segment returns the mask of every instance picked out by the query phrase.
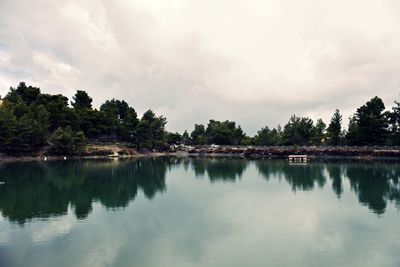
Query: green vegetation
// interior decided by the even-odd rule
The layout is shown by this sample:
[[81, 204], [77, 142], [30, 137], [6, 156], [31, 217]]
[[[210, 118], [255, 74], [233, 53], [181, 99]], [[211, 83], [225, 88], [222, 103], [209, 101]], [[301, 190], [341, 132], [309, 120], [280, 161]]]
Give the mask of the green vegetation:
[[97, 110], [92, 107], [92, 98], [84, 91], [77, 90], [69, 107], [68, 98], [61, 95], [51, 95], [41, 93], [40, 89], [21, 82], [17, 88], [11, 88], [0, 108], [0, 151], [9, 154], [30, 154], [40, 151], [43, 147], [50, 146], [50, 152], [56, 154], [81, 154], [87, 141], [101, 141], [114, 142], [119, 141], [130, 142], [138, 148], [149, 149], [159, 149], [164, 147], [167, 140], [165, 128], [166, 120], [163, 116], [157, 116], [149, 109], [139, 121], [135, 110], [124, 101], [112, 99], [107, 101]]
[[79, 131], [75, 133], [72, 131], [70, 127], [64, 128], [58, 128], [54, 133], [50, 141], [53, 143], [53, 153], [58, 154], [65, 154], [69, 155], [74, 154], [81, 154], [86, 144], [86, 138], [83, 132]]
[[337, 108], [327, 126], [320, 118], [315, 123], [311, 118], [292, 115], [289, 120], [283, 127], [270, 128], [266, 126], [259, 130], [254, 137], [248, 137], [236, 122], [212, 120], [206, 125], [196, 124], [190, 135], [186, 130], [183, 134], [167, 132], [165, 127], [167, 122], [165, 116], [157, 115], [151, 110], [146, 111], [139, 120], [136, 110], [126, 102], [115, 99], [107, 100], [97, 109], [92, 106], [92, 99], [85, 91], [79, 90], [74, 95], [70, 104], [66, 96], [45, 94], [37, 87], [28, 86], [22, 81], [17, 88], [11, 88], [0, 107], [0, 152], [8, 154], [30, 154], [42, 151], [49, 151], [55, 154], [83, 154], [86, 142], [125, 142], [138, 149], [164, 150], [170, 145], [174, 144], [201, 145], [241, 145], [274, 146], [286, 145], [295, 146], [316, 146], [325, 145], [336, 146], [341, 145], [380, 146], [385, 145], [389, 146], [400, 145], [400, 102], [395, 102], [395, 106], [389, 111], [385, 110], [385, 105], [379, 97], [375, 97], [357, 109], [354, 115], [350, 118], [347, 130], [342, 129], [342, 116]]
[[280, 126], [276, 129], [275, 128], [271, 130], [267, 126], [259, 130], [257, 134], [254, 138], [254, 144], [257, 145], [268, 146], [273, 145], [277, 145], [282, 143], [282, 132]]

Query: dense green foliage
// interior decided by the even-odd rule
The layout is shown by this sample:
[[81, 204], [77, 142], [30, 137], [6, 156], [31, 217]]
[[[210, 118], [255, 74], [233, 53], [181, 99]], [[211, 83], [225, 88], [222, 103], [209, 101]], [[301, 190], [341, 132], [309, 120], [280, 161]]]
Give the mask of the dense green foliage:
[[222, 121], [224, 122], [214, 120], [210, 120], [205, 131], [207, 143], [211, 143], [225, 145], [239, 145], [244, 137], [245, 136], [240, 126], [236, 126], [236, 123], [232, 121]]
[[284, 144], [289, 145], [310, 145], [313, 132], [313, 122], [310, 118], [306, 117], [298, 117], [293, 114], [289, 121], [284, 127], [283, 136]]
[[54, 154], [65, 154], [69, 155], [74, 154], [81, 154], [86, 144], [86, 138], [83, 132], [79, 131], [75, 133], [72, 131], [70, 127], [64, 128], [66, 129], [59, 128], [55, 131], [50, 141], [54, 144], [53, 149]]
[[22, 82], [15, 88], [11, 88], [0, 107], [0, 152], [11, 154], [23, 154], [42, 151], [47, 147], [54, 153], [61, 154], [78, 154], [83, 152], [86, 141], [127, 142], [139, 149], [163, 149], [170, 145], [184, 144], [189, 145], [251, 145], [270, 146], [289, 145], [314, 146], [325, 145], [400, 145], [400, 103], [396, 102], [391, 111], [385, 111], [385, 105], [379, 97], [375, 97], [357, 109], [354, 115], [350, 118], [347, 132], [342, 127], [342, 116], [338, 110], [335, 111], [328, 126], [319, 118], [315, 123], [311, 118], [292, 115], [287, 123], [282, 127], [270, 128], [266, 126], [259, 130], [254, 137], [247, 136], [235, 121], [227, 121], [209, 120], [208, 125], [196, 124], [190, 135], [186, 130], [183, 134], [167, 132], [165, 127], [167, 122], [165, 117], [156, 115], [152, 110], [147, 110], [139, 120], [136, 110], [123, 100], [112, 99], [105, 101], [98, 110], [92, 106], [92, 98], [84, 91], [78, 90], [69, 105], [68, 98], [62, 95], [55, 95], [45, 94], [37, 87], [28, 86]]
[[149, 147], [153, 149], [157, 148], [162, 146], [164, 142], [165, 132], [166, 118], [162, 116], [156, 116], [152, 110], [147, 110], [143, 115], [137, 126], [136, 144], [138, 148], [145, 147]]
[[237, 126], [235, 122], [226, 120], [224, 121], [210, 120], [206, 128], [203, 124], [195, 124], [194, 130], [191, 132], [190, 137], [189, 143], [197, 145], [211, 144], [226, 145], [242, 145], [246, 137], [246, 136], [240, 126]]
[[384, 114], [385, 107], [383, 102], [379, 97], [374, 97], [364, 105], [357, 109], [355, 116], [355, 120], [357, 125], [356, 139], [360, 144], [365, 145], [379, 145], [384, 143], [386, 135], [388, 125], [388, 121], [385, 112]]
[[195, 124], [194, 129], [191, 133], [190, 136], [194, 144], [202, 145], [206, 143], [206, 133], [204, 125], [200, 124]]
[[254, 138], [254, 144], [257, 145], [267, 146], [274, 145], [278, 145], [282, 143], [282, 134], [280, 126], [276, 129], [275, 128], [271, 130], [266, 126], [257, 132], [257, 134]]
[[157, 116], [150, 110], [145, 113], [141, 120], [137, 119], [137, 112], [124, 101], [112, 99], [107, 101], [97, 110], [92, 107], [92, 98], [84, 91], [77, 90], [69, 107], [68, 98], [61, 95], [42, 94], [39, 88], [28, 86], [23, 82], [16, 88], [11, 88], [0, 108], [0, 151], [10, 154], [16, 154], [37, 152], [46, 146], [50, 146], [52, 152], [58, 154], [77, 154], [82, 153], [86, 140], [93, 141], [122, 141], [134, 143], [140, 148], [159, 148], [164, 147], [166, 135], [165, 127], [166, 119], [161, 116]]

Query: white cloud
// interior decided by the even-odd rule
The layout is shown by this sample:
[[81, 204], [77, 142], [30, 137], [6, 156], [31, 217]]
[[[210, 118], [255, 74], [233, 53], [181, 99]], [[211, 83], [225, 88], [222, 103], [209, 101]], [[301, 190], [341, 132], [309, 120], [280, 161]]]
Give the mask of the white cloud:
[[32, 232], [31, 237], [33, 242], [41, 243], [50, 241], [50, 240], [64, 236], [71, 232], [76, 221], [72, 213], [70, 208], [67, 215], [62, 217], [55, 220], [40, 222], [33, 223], [30, 227], [32, 227]]

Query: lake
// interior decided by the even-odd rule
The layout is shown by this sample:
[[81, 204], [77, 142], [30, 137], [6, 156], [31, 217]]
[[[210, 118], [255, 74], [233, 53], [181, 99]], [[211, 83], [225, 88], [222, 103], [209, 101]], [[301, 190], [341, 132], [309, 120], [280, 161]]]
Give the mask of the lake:
[[75, 266], [240, 266], [372, 266], [400, 266], [400, 164], [393, 162], [312, 162], [304, 165], [288, 163], [282, 160], [264, 160], [185, 158], [143, 158], [130, 160], [101, 160], [1, 163], [0, 170], [0, 199], [0, 266], [14, 267]]

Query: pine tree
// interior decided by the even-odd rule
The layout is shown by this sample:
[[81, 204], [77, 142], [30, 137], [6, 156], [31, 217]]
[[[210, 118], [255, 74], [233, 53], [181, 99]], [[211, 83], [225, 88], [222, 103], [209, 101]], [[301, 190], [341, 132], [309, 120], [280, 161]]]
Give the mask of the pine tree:
[[384, 112], [385, 108], [383, 101], [378, 97], [374, 97], [364, 105], [357, 109], [356, 115], [356, 119], [358, 127], [359, 135], [359, 140], [362, 145], [380, 145], [384, 143], [386, 137], [388, 125], [388, 121], [386, 117]]
[[334, 114], [331, 119], [329, 126], [328, 125], [327, 131], [328, 143], [331, 145], [337, 146], [340, 142], [341, 134], [341, 128], [342, 116], [337, 108]]

